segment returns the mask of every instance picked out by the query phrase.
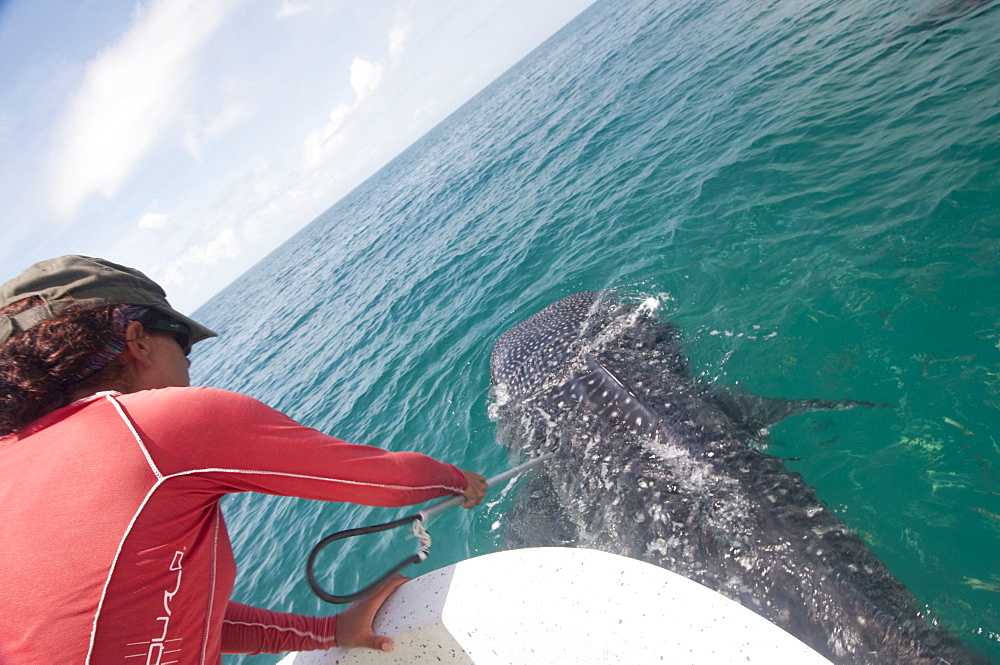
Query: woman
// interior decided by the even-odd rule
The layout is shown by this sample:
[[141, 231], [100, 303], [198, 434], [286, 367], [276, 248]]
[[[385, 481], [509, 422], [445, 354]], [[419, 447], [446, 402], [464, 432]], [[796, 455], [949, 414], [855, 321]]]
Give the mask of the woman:
[[464, 494], [466, 508], [479, 504], [487, 488], [483, 477], [421, 455], [349, 444], [298, 424], [247, 395], [189, 385], [187, 355], [192, 344], [216, 334], [172, 309], [160, 287], [141, 272], [100, 259], [67, 256], [39, 263], [0, 287], [0, 520], [5, 534], [0, 550], [0, 663], [220, 663], [222, 653], [251, 653], [361, 646], [389, 651], [392, 642], [372, 633], [371, 620], [383, 601], [405, 580], [396, 578], [336, 617], [319, 618], [277, 613], [229, 601], [236, 568], [218, 501], [227, 493], [247, 491], [383, 506], [408, 505], [448, 494]]

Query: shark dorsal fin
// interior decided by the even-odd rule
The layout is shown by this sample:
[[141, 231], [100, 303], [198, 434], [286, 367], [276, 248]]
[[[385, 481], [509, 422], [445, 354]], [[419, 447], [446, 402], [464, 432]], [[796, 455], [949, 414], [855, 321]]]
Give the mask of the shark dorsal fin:
[[637, 433], [646, 435], [655, 431], [659, 423], [659, 416], [644, 403], [620, 378], [591, 356], [588, 360], [588, 372], [575, 375], [564, 387], [564, 391], [598, 415], [621, 423]]

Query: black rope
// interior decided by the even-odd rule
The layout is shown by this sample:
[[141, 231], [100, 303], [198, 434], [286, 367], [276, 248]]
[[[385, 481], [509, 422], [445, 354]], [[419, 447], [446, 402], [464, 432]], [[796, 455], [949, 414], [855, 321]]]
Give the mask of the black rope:
[[386, 573], [370, 584], [362, 589], [353, 593], [345, 595], [338, 595], [330, 593], [323, 588], [316, 578], [314, 571], [315, 562], [320, 552], [329, 545], [339, 540], [351, 537], [380, 532], [408, 524], [421, 519], [420, 514], [413, 514], [387, 523], [343, 530], [327, 536], [315, 545], [309, 555], [306, 570], [307, 580], [312, 590], [320, 599], [333, 604], [343, 604], [351, 602], [364, 595], [407, 566], [414, 563], [418, 563], [423, 560], [423, 556], [419, 553], [406, 558]]
[[[355, 528], [339, 531], [324, 538], [315, 545], [308, 558], [306, 569], [307, 580], [312, 590], [320, 599], [333, 604], [341, 604], [350, 602], [364, 595], [407, 566], [424, 560], [429, 552], [430, 544], [429, 536], [422, 526], [434, 516], [459, 504], [465, 499], [462, 495], [456, 495], [431, 506], [417, 513], [382, 524]], [[314, 570], [315, 562], [321, 550], [336, 541], [355, 536], [370, 534], [395, 528], [412, 523], [414, 534], [420, 542], [418, 552], [402, 561], [386, 573], [364, 588], [352, 594], [342, 595], [332, 594], [322, 588], [315, 576]], [[547, 453], [497, 475], [487, 480], [487, 488], [491, 488], [551, 458], [553, 453]]]

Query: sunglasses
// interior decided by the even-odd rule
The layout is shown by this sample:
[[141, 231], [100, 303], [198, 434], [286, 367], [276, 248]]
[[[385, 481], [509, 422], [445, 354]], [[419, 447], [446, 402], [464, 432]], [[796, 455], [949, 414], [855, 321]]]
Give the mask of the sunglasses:
[[146, 329], [170, 333], [175, 339], [180, 346], [185, 356], [189, 355], [192, 345], [192, 335], [190, 327], [187, 324], [177, 321], [158, 319], [154, 319], [149, 321], [140, 320]]

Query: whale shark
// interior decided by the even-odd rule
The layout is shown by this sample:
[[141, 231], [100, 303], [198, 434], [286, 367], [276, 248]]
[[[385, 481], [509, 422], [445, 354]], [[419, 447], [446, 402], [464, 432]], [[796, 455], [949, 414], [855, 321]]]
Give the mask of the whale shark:
[[653, 563], [690, 578], [738, 602], [786, 630], [834, 663], [987, 663], [966, 648], [952, 632], [925, 617], [919, 602], [799, 475], [787, 469], [782, 460], [763, 452], [770, 427], [786, 417], [814, 410], [882, 406], [860, 401], [762, 398], [692, 377], [679, 329], [656, 314], [655, 299], [634, 303], [611, 292], [588, 291], [563, 298], [502, 334], [491, 355], [491, 418], [497, 422], [497, 438], [517, 456], [554, 455], [526, 482], [505, 521], [504, 547], [571, 546], [598, 549]]
[[909, 31], [931, 31], [971, 14], [983, 8], [994, 4], [995, 0], [945, 0], [934, 3], [923, 11], [918, 18], [914, 20], [909, 27]]

